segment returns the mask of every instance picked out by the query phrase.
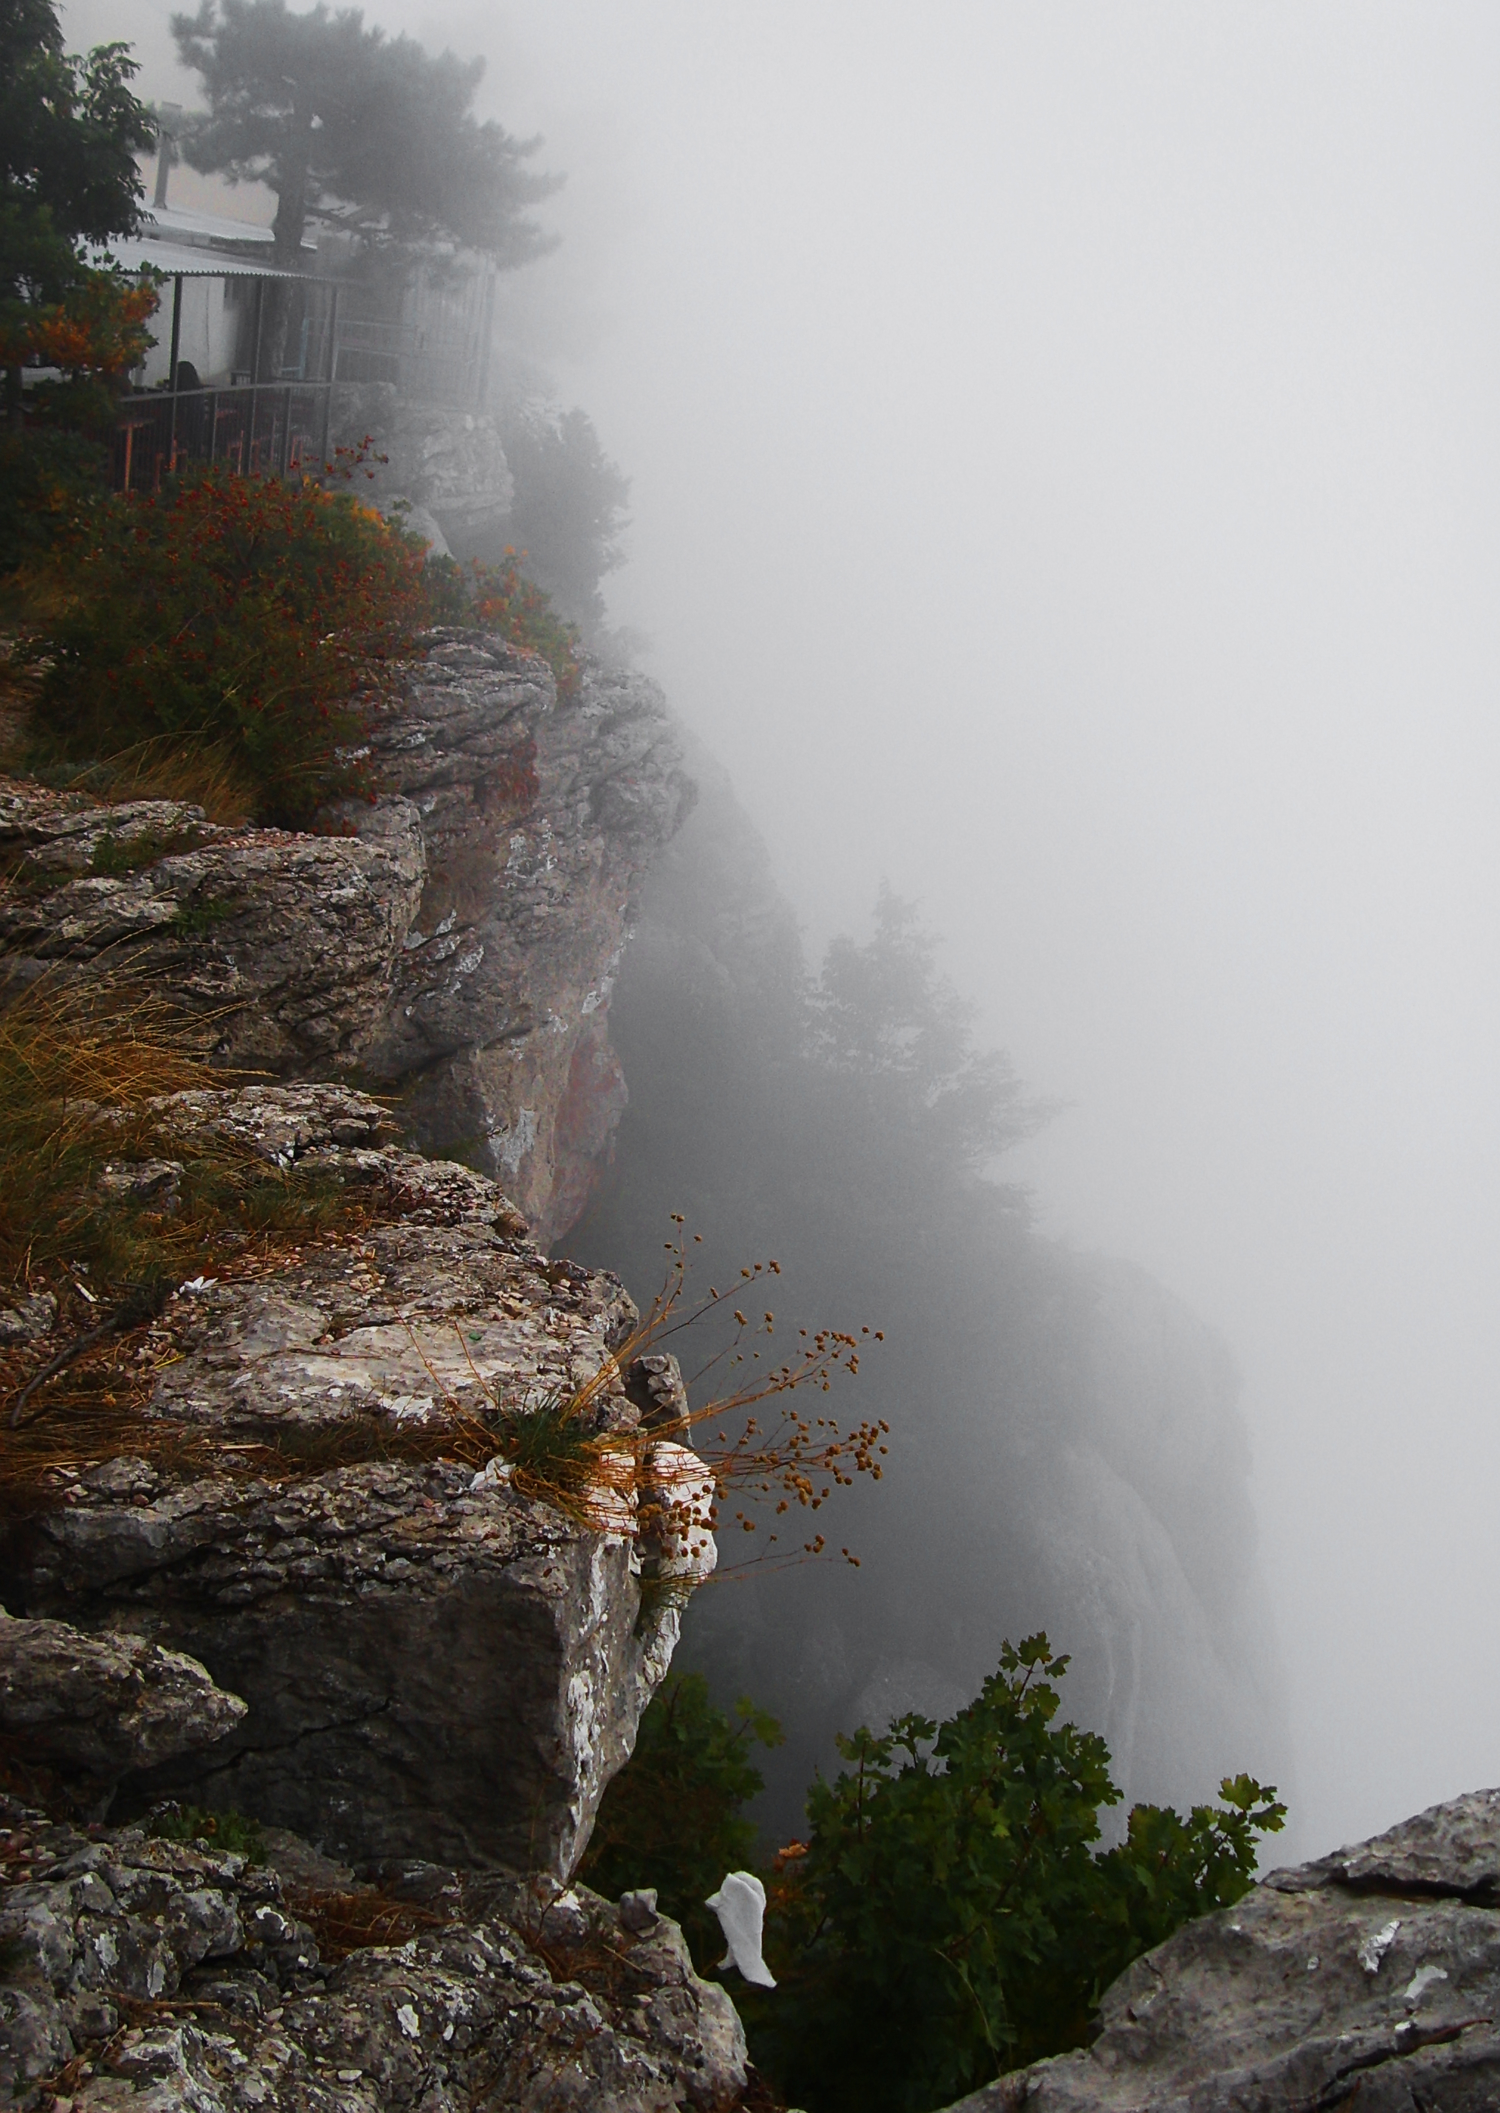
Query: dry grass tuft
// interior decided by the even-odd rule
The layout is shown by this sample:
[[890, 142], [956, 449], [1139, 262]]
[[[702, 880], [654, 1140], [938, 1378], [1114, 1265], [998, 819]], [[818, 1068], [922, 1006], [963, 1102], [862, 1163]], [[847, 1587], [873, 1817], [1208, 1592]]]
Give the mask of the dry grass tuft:
[[[172, 1011], [150, 995], [121, 982], [75, 986], [45, 975], [0, 1013], [0, 1284], [13, 1296], [44, 1287], [65, 1293], [84, 1308], [101, 1307], [151, 1283], [174, 1283], [259, 1235], [311, 1236], [347, 1220], [358, 1198], [329, 1173], [276, 1168], [247, 1149], [217, 1143], [186, 1148], [166, 1131], [155, 1103], [182, 1090], [232, 1082], [206, 1065]], [[131, 1186], [129, 1171], [153, 1161], [165, 1170], [158, 1185]]]
[[338, 1962], [361, 1948], [398, 1946], [425, 1932], [443, 1927], [447, 1919], [424, 1907], [392, 1897], [375, 1887], [344, 1891], [288, 1888], [284, 1896], [288, 1909], [311, 1928], [324, 1962]]
[[[76, 765], [53, 763], [40, 769], [44, 782], [55, 787], [81, 792], [105, 804], [146, 799], [170, 800], [202, 807], [207, 821], [236, 828], [249, 822], [256, 808], [256, 789], [232, 742], [199, 734], [156, 736], [101, 758]], [[42, 761], [22, 738], [18, 754], [34, 765]]]

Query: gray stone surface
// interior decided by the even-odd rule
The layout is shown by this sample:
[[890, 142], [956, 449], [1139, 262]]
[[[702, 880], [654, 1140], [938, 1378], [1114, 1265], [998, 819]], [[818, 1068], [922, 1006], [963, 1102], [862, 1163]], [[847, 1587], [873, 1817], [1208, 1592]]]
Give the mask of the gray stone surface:
[[245, 1703], [217, 1687], [204, 1667], [193, 1658], [130, 1635], [87, 1635], [62, 1621], [13, 1619], [0, 1612], [0, 1736], [19, 1744], [29, 1761], [39, 1760], [67, 1774], [103, 1781], [213, 1746], [245, 1716]]
[[112, 806], [0, 779], [0, 863], [21, 877], [0, 899], [0, 964], [12, 981], [124, 971], [205, 1020], [216, 1061], [290, 1078], [357, 1069], [399, 1096], [409, 1139], [429, 1152], [457, 1152], [501, 1181], [547, 1245], [579, 1217], [627, 1096], [605, 1023], [635, 882], [692, 798], [660, 692], [645, 677], [587, 666], [578, 696], [561, 705], [547, 664], [486, 632], [434, 631], [401, 696], [381, 715], [371, 740], [384, 793], [374, 804], [351, 802], [333, 818], [347, 835], [216, 828], [178, 801], [138, 801]]
[[119, 1829], [79, 1832], [0, 1807], [0, 1935], [8, 1965], [0, 1997], [0, 2094], [26, 2113], [64, 2105], [74, 2113], [365, 2113], [564, 2113], [666, 2113], [674, 2107], [728, 2113], [743, 2103], [747, 2074], [743, 2034], [727, 1994], [695, 1977], [676, 1925], [659, 1920], [643, 1932], [594, 1895], [546, 1887], [474, 1887], [452, 1872], [410, 1871], [396, 1889], [431, 1905], [411, 1938], [324, 1962], [311, 1924], [318, 1902], [294, 1883], [319, 1874], [319, 1858], [278, 1836], [268, 1867]]
[[400, 1458], [401, 1435], [568, 1394], [605, 1365], [610, 1374], [590, 1414], [632, 1428], [639, 1416], [608, 1361], [636, 1312], [615, 1278], [545, 1258], [495, 1184], [465, 1168], [370, 1143], [383, 1114], [367, 1097], [325, 1084], [186, 1095], [157, 1109], [168, 1135], [215, 1128], [268, 1155], [335, 1167], [383, 1198], [375, 1222], [182, 1289], [142, 1338], [139, 1355], [155, 1376], [145, 1419], [211, 1442], [191, 1472], [124, 1457], [74, 1477], [64, 1502], [12, 1537], [4, 1565], [10, 1605], [97, 1631], [129, 1632], [198, 1658], [251, 1712], [219, 1748], [126, 1782], [127, 1800], [171, 1792], [296, 1828], [354, 1864], [397, 1854], [568, 1873], [583, 1849], [602, 1790], [631, 1750], [637, 1720], [675, 1642], [677, 1607], [668, 1596], [644, 1616], [628, 1530], [598, 1531], [515, 1493], [505, 1472], [444, 1457]]
[[545, 1243], [558, 1239], [578, 1216], [625, 1099], [623, 1079], [604, 1028], [635, 881], [677, 826], [692, 796], [659, 689], [643, 676], [587, 666], [578, 698], [560, 705], [548, 667], [498, 638], [475, 632], [438, 632], [404, 699], [378, 727], [373, 741], [390, 784], [419, 810], [428, 870], [420, 911], [406, 939], [385, 1031], [364, 1058], [372, 1076], [411, 1084], [402, 1106], [412, 1141], [433, 1152], [460, 1148], [504, 1184]]
[[361, 497], [372, 498], [385, 512], [404, 500], [437, 516], [448, 535], [472, 532], [503, 520], [513, 502], [514, 484], [496, 421], [491, 415], [399, 398], [391, 384], [378, 382], [339, 388], [334, 397], [333, 432], [336, 444], [357, 450], [367, 434], [379, 435], [379, 453], [369, 457], [356, 478]]
[[[420, 897], [426, 862], [415, 808], [393, 799], [365, 812], [361, 836], [309, 835], [262, 829], [227, 830], [204, 823], [200, 810], [163, 800], [104, 807], [12, 781], [0, 781], [0, 862], [26, 862], [27, 886], [0, 899], [0, 946], [8, 975], [26, 981], [46, 970], [76, 978], [110, 971], [163, 988], [185, 1013], [205, 1018], [217, 1060], [287, 1074], [352, 1063], [383, 1020], [396, 964]], [[133, 870], [93, 872], [106, 839], [149, 860]]]
[[1274, 1873], [1235, 1907], [1198, 1920], [1134, 1964], [1104, 1997], [1101, 2034], [1090, 2049], [1018, 2071], [959, 2103], [967, 2113], [1307, 2113], [1348, 2104], [1365, 2113], [1489, 2113], [1500, 2104], [1500, 1790], [1488, 1790], [1433, 1808], [1370, 1841], [1301, 1868]]

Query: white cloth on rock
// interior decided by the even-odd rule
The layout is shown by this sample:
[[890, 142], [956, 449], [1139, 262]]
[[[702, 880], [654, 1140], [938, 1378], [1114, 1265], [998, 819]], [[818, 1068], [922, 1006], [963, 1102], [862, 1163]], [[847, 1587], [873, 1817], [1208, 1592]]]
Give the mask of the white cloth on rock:
[[764, 1963], [762, 1948], [766, 1895], [761, 1880], [751, 1872], [739, 1871], [727, 1874], [718, 1891], [704, 1903], [715, 1911], [729, 1948], [721, 1967], [734, 1965], [748, 1982], [771, 1989], [777, 1985]]

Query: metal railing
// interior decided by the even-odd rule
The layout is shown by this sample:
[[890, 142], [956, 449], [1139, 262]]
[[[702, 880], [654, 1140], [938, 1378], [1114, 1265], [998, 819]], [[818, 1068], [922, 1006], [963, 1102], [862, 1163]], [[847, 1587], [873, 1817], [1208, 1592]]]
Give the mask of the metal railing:
[[222, 463], [242, 474], [289, 476], [320, 471], [328, 455], [333, 382], [295, 382], [143, 392], [126, 399], [113, 436], [111, 483], [116, 490], [141, 492], [159, 488], [162, 479], [186, 463]]
[[[495, 279], [491, 272], [467, 303], [440, 304], [428, 324], [394, 323], [343, 313], [339, 284], [290, 275], [256, 274], [246, 369], [228, 386], [181, 386], [186, 364], [180, 360], [184, 272], [173, 277], [168, 368], [172, 387], [134, 392], [124, 400], [113, 438], [111, 481], [118, 491], [150, 491], [185, 462], [227, 463], [240, 473], [286, 476], [319, 469], [328, 458], [333, 390], [375, 381], [392, 383], [402, 397], [449, 407], [477, 407], [486, 397]], [[268, 285], [276, 303], [299, 303], [302, 313], [281, 311], [281, 325], [266, 329]], [[196, 275], [243, 280], [253, 275], [228, 271]]]
[[346, 315], [341, 325], [335, 356], [335, 374], [338, 381], [352, 383], [384, 382], [393, 385], [402, 396], [449, 407], [472, 408], [482, 397], [485, 360], [474, 329], [438, 329]]

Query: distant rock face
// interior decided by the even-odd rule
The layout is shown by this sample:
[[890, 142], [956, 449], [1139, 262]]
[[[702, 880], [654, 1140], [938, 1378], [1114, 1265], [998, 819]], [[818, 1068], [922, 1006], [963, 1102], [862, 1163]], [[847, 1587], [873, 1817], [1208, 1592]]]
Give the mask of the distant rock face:
[[[476, 1883], [432, 1866], [403, 1867], [377, 1896], [288, 1836], [271, 1837], [268, 1866], [119, 1828], [76, 1832], [0, 1800], [0, 1935], [8, 1967], [0, 1994], [0, 2095], [24, 2109], [67, 2106], [74, 2113], [250, 2113], [556, 2113], [582, 2107], [593, 2113], [729, 2113], [748, 2104], [745, 2039], [726, 1992], [697, 1978], [675, 1924], [620, 1912], [584, 1889]], [[316, 1929], [331, 1909], [341, 1921], [380, 1914], [390, 1935], [339, 1957], [323, 1957]]]
[[910, 1711], [944, 1717], [972, 1697], [995, 1664], [1001, 1641], [1042, 1630], [1071, 1658], [1062, 1709], [1106, 1738], [1125, 1803], [1107, 1816], [1117, 1830], [1134, 1800], [1189, 1805], [1213, 1796], [1223, 1775], [1247, 1770], [1292, 1797], [1274, 1635], [1256, 1562], [1246, 1436], [1233, 1363], [1221, 1338], [1141, 1268], [1064, 1249], [1027, 1228], [1024, 1206], [983, 1211], [974, 1193], [923, 1197], [920, 1165], [904, 1187], [874, 1179], [886, 1151], [877, 1131], [808, 1177], [800, 1148], [820, 1146], [814, 1117], [794, 1129], [806, 1027], [801, 943], [763, 845], [720, 768], [688, 740], [698, 802], [644, 879], [609, 1022], [631, 1089], [608, 1175], [569, 1238], [573, 1252], [636, 1279], [651, 1269], [667, 1211], [682, 1210], [716, 1273], [773, 1253], [783, 1266], [776, 1321], [816, 1326], [835, 1316], [882, 1325], [887, 1341], [865, 1364], [848, 1407], [889, 1420], [891, 1452], [881, 1489], [843, 1492], [838, 1532], [860, 1555], [858, 1575], [813, 1567], [753, 1578], [696, 1606], [686, 1648], [725, 1700], [748, 1691], [782, 1717], [787, 1742], [761, 1763], [768, 1789], [756, 1815], [783, 1839], [801, 1832], [807, 1781], [840, 1765], [834, 1735]]
[[1479, 2113], [1500, 2104], [1500, 1790], [1488, 1790], [1434, 1808], [1370, 1841], [1298, 1869], [1276, 1872], [1234, 1907], [1196, 1921], [1132, 1966], [1103, 1999], [1101, 2033], [1091, 2048], [1018, 2071], [960, 2102], [966, 2113], [1283, 2113], [1348, 2105], [1374, 2113]]
[[138, 1804], [169, 1792], [298, 1828], [356, 1864], [399, 1855], [568, 1875], [583, 1849], [602, 1790], [632, 1749], [637, 1720], [676, 1642], [676, 1605], [643, 1612], [628, 1531], [600, 1532], [511, 1490], [505, 1470], [401, 1453], [401, 1436], [431, 1423], [568, 1394], [606, 1368], [590, 1419], [633, 1428], [640, 1416], [608, 1359], [636, 1312], [615, 1278], [544, 1258], [506, 1197], [485, 1177], [378, 1143], [384, 1110], [365, 1097], [326, 1083], [183, 1095], [156, 1110], [167, 1135], [189, 1142], [207, 1131], [306, 1171], [333, 1170], [380, 1203], [372, 1221], [182, 1289], [140, 1345], [151, 1388], [139, 1420], [139, 1452], [70, 1477], [62, 1501], [13, 1535], [4, 1561], [6, 1600], [19, 1610], [189, 1653], [250, 1710], [215, 1751], [133, 1771], [123, 1793]]

